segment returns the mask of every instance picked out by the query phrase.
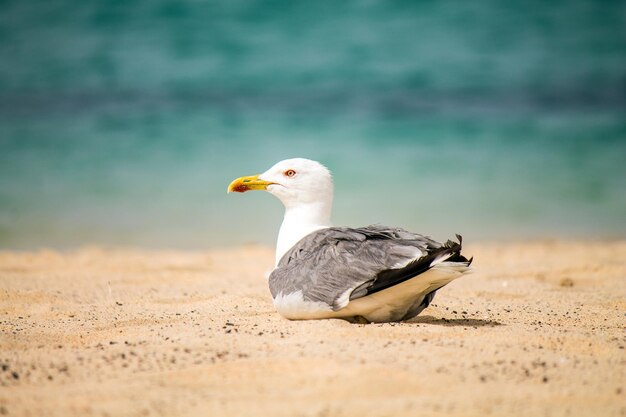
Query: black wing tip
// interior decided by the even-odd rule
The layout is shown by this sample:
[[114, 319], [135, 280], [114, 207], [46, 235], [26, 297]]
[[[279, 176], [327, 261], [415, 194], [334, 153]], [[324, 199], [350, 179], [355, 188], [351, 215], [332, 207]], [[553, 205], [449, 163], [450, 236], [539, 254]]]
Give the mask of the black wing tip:
[[452, 240], [448, 240], [441, 246], [444, 248], [449, 249], [456, 253], [460, 253], [460, 252], [462, 248], [462, 238], [460, 235], [456, 235], [458, 240], [458, 242]]
[[[453, 262], [468, 262], [467, 258], [461, 255], [461, 243], [449, 240], [442, 245], [436, 248], [425, 256], [415, 259], [405, 266], [398, 269], [387, 269], [378, 273], [373, 285], [368, 290], [367, 294], [377, 292], [398, 284], [422, 273], [428, 270], [432, 267], [432, 262], [440, 256], [450, 255], [447, 260]], [[461, 235], [457, 235], [458, 240], [462, 240]]]
[[461, 235], [460, 234], [456, 234], [456, 235], [458, 242], [459, 248], [458, 257], [462, 259], [462, 262], [466, 262], [468, 267], [472, 264], [474, 258], [472, 255], [472, 257], [468, 259], [459, 252], [461, 252], [463, 239]]
[[463, 237], [459, 234], [455, 234], [456, 238], [457, 238], [458, 242], [453, 241], [449, 240], [442, 246], [452, 251], [453, 255], [447, 260], [454, 262], [466, 262], [469, 267], [473, 261], [473, 256], [469, 260], [461, 254], [462, 249]]

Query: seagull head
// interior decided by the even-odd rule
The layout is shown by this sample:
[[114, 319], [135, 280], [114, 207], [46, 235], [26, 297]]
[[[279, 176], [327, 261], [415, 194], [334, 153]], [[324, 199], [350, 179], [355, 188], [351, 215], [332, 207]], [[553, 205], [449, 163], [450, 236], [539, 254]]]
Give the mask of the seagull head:
[[333, 185], [330, 171], [317, 161], [301, 158], [294, 158], [281, 161], [277, 163], [262, 174], [237, 178], [228, 185], [228, 192], [244, 192], [252, 190], [264, 190], [274, 195], [288, 208], [315, 203], [323, 202], [332, 203]]

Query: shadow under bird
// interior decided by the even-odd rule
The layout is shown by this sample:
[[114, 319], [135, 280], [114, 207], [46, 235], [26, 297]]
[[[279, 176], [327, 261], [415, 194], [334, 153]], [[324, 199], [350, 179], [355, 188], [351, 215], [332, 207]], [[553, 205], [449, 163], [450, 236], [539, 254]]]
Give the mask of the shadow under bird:
[[283, 316], [291, 320], [339, 318], [355, 322], [386, 322], [407, 320], [417, 315], [430, 304], [437, 290], [470, 270], [471, 260], [461, 255], [462, 236], [457, 235], [458, 242], [448, 241], [442, 244], [422, 235], [409, 232], [400, 228], [374, 225], [359, 228], [335, 227], [330, 222], [333, 197], [333, 183], [329, 170], [318, 162], [301, 158], [282, 160], [262, 174], [235, 179], [228, 187], [228, 192], [245, 192], [251, 190], [264, 190], [276, 196], [285, 205], [285, 215], [279, 232], [276, 249], [276, 264], [268, 280], [275, 308]]

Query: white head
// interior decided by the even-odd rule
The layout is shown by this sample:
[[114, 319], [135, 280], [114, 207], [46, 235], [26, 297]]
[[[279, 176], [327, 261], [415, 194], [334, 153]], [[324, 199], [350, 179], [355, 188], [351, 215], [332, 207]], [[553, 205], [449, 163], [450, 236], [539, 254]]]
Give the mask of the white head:
[[264, 190], [279, 198], [285, 207], [285, 214], [278, 238], [276, 250], [276, 265], [286, 251], [302, 238], [313, 231], [331, 226], [330, 220], [333, 196], [333, 182], [329, 170], [318, 162], [301, 158], [294, 158], [279, 162], [265, 172], [259, 175], [238, 178], [229, 185], [228, 192], [243, 192], [251, 190]]
[[333, 191], [333, 184], [330, 171], [320, 163], [312, 160], [301, 158], [282, 160], [260, 175], [238, 178], [229, 185], [228, 192], [243, 192], [251, 190], [265, 190], [277, 197], [284, 205], [288, 209], [293, 207], [323, 202], [332, 205]]

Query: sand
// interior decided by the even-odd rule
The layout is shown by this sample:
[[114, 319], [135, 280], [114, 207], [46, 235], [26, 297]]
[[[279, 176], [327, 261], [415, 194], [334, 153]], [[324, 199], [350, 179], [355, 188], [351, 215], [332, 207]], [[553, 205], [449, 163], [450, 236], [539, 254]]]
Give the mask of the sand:
[[467, 245], [466, 253], [475, 256], [476, 273], [463, 277], [439, 291], [432, 305], [411, 322], [388, 324], [351, 324], [338, 320], [295, 322], [283, 319], [273, 310], [264, 274], [272, 267], [273, 251], [263, 246], [204, 252], [187, 252], [89, 248], [65, 252], [0, 252], [0, 416], [255, 416], [626, 416], [626, 242], [532, 242], [528, 243]]

